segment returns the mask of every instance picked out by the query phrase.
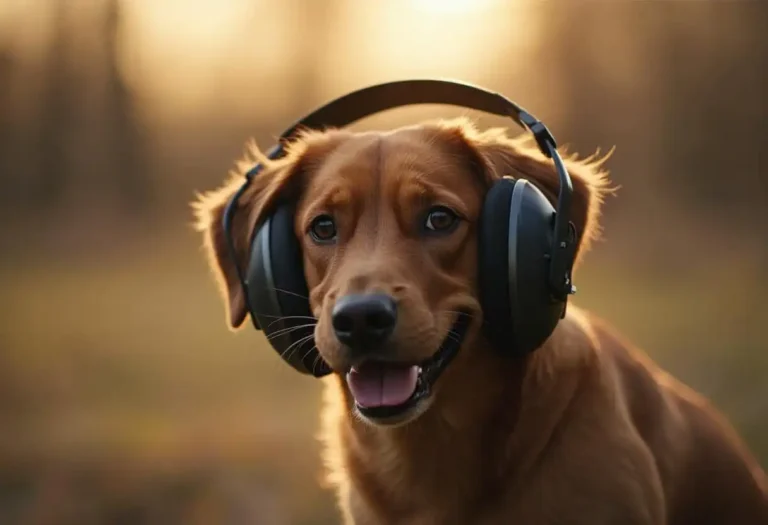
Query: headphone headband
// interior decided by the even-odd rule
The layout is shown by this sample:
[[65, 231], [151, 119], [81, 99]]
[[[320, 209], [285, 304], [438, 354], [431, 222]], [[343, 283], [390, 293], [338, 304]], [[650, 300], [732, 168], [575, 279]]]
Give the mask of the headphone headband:
[[[569, 220], [571, 197], [573, 188], [571, 179], [563, 162], [557, 151], [556, 141], [544, 124], [518, 105], [500, 94], [467, 83], [433, 79], [416, 79], [389, 82], [369, 86], [349, 93], [327, 103], [296, 122], [281, 134], [278, 144], [268, 152], [267, 157], [274, 160], [285, 155], [284, 145], [302, 129], [321, 129], [329, 127], [343, 127], [370, 115], [398, 107], [419, 104], [438, 104], [459, 106], [511, 118], [519, 125], [532, 133], [542, 154], [552, 159], [559, 178], [559, 192], [555, 218], [553, 246], [551, 252], [549, 279], [552, 297], [561, 301], [576, 290], [571, 285], [570, 275], [576, 242], [575, 233]], [[239, 200], [251, 181], [261, 170], [264, 165], [258, 164], [246, 173], [246, 180], [228, 203], [223, 216], [223, 226], [230, 254], [244, 289], [247, 285], [237, 260], [234, 244], [230, 234], [232, 221]], [[248, 294], [244, 293], [248, 311]]]
[[544, 154], [550, 157], [544, 141], [556, 146], [555, 139], [544, 125], [515, 103], [499, 94], [467, 83], [433, 79], [417, 79], [388, 82], [374, 85], [351, 92], [325, 104], [295, 123], [281, 135], [281, 139], [288, 139], [302, 128], [319, 129], [326, 127], [343, 127], [376, 113], [402, 106], [424, 104], [438, 104], [459, 106], [511, 118], [521, 126], [533, 132]]

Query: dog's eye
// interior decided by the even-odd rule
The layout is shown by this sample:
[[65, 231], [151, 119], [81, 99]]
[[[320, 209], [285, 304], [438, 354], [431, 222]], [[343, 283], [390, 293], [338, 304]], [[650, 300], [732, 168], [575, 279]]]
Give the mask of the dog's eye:
[[335, 222], [331, 216], [327, 215], [320, 215], [314, 219], [310, 225], [309, 233], [313, 240], [319, 243], [328, 243], [332, 242], [336, 239], [337, 233]]
[[459, 222], [459, 216], [452, 210], [443, 206], [437, 206], [429, 210], [423, 227], [430, 233], [446, 233], [452, 231]]

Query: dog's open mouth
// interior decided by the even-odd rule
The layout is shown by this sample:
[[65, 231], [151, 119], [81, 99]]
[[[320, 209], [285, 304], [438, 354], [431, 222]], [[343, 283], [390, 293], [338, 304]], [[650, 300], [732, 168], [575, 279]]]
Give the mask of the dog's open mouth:
[[419, 364], [409, 364], [370, 360], [352, 368], [347, 374], [346, 378], [348, 386], [356, 405], [356, 409], [366, 418], [381, 421], [401, 418], [413, 412], [419, 403], [428, 398], [435, 382], [459, 350], [469, 325], [470, 317], [465, 314], [460, 314], [449, 333], [436, 353], [429, 359]]
[[408, 365], [376, 361], [369, 361], [351, 369], [347, 376], [347, 383], [355, 401], [357, 410], [364, 416], [370, 419], [379, 420], [387, 419], [403, 415], [415, 407], [417, 403], [428, 395], [430, 385], [423, 379], [421, 366], [415, 365]]
[[420, 371], [420, 367], [369, 361], [358, 367], [352, 368], [347, 377], [348, 383], [352, 393], [358, 405], [364, 408], [392, 407], [402, 405], [416, 392]]

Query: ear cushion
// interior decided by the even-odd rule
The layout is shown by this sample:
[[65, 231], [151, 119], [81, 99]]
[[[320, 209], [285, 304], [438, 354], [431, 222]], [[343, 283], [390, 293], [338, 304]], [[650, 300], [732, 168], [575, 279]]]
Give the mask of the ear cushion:
[[484, 319], [484, 328], [492, 344], [500, 349], [510, 346], [514, 343], [515, 332], [512, 320], [511, 302], [509, 292], [509, 217], [512, 194], [516, 181], [512, 179], [501, 179], [492, 186], [486, 195], [478, 226], [478, 291]]
[[282, 205], [261, 225], [253, 239], [246, 283], [253, 322], [257, 328], [263, 330], [271, 345], [283, 359], [300, 372], [321, 377], [330, 371], [315, 347], [314, 334], [315, 321], [310, 307], [300, 244], [294, 233], [294, 205]]
[[487, 193], [479, 227], [479, 293], [486, 323], [486, 331], [490, 340], [499, 350], [516, 355], [524, 355], [536, 349], [551, 335], [563, 312], [564, 304], [552, 298], [548, 285], [549, 253], [552, 249], [554, 216], [554, 209], [540, 190], [525, 180], [500, 179]]

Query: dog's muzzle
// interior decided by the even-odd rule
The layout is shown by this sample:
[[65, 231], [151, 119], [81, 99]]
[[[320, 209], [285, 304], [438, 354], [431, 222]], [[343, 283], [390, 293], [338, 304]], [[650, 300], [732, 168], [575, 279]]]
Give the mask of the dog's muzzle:
[[[468, 313], [460, 313], [437, 351], [426, 361], [414, 366], [395, 365], [390, 363], [366, 363], [358, 369], [353, 368], [347, 375], [347, 380], [356, 402], [356, 408], [364, 417], [374, 420], [383, 420], [395, 418], [412, 410], [423, 400], [429, 397], [436, 382], [458, 353], [469, 329], [471, 317]], [[365, 384], [371, 381], [362, 381], [362, 374], [378, 374], [376, 378], [380, 381], [377, 389], [374, 393]], [[370, 369], [378, 366], [377, 370]]]

